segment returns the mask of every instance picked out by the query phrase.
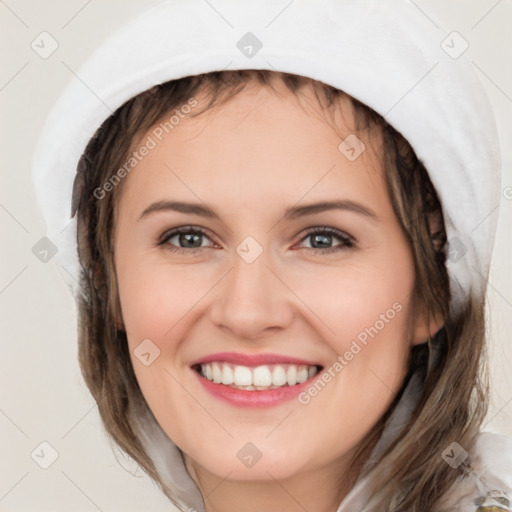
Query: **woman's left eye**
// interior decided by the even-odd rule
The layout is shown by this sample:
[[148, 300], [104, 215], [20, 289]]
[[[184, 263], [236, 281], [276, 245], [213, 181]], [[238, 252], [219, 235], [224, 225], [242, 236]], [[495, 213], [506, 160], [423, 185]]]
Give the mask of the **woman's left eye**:
[[[326, 253], [330, 253], [354, 246], [354, 242], [353, 238], [343, 232], [333, 228], [327, 227], [317, 227], [309, 230], [306, 235], [302, 237], [301, 242], [310, 240], [310, 246], [304, 249]], [[162, 246], [166, 245], [171, 250], [179, 253], [194, 252], [213, 245], [204, 245], [203, 241], [207, 240], [211, 242], [210, 238], [202, 229], [188, 226], [186, 227], [178, 228], [164, 234], [158, 244]], [[340, 243], [333, 246], [333, 239], [338, 239]]]
[[[352, 247], [354, 246], [354, 239], [345, 233], [334, 228], [326, 227], [322, 227], [320, 228], [314, 228], [308, 231], [305, 237], [303, 237], [301, 241], [310, 240], [311, 247], [306, 247], [306, 249], [316, 251], [314, 250], [319, 250], [323, 253], [330, 253]], [[341, 242], [337, 245], [333, 245], [333, 239], [337, 239]]]

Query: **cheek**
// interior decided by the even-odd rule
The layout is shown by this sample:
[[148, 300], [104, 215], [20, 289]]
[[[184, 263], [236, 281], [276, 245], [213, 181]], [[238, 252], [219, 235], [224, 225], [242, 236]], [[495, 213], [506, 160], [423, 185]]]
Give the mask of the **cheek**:
[[347, 265], [317, 267], [309, 272], [309, 277], [297, 279], [290, 273], [288, 282], [305, 303], [318, 317], [324, 325], [322, 329], [326, 340], [330, 340], [338, 354], [347, 349], [347, 342], [357, 338], [363, 342], [369, 335], [367, 331], [373, 326], [390, 340], [403, 340], [406, 323], [408, 317], [414, 281], [414, 268], [407, 252], [396, 251], [387, 258], [380, 255], [372, 261], [362, 258], [358, 262], [355, 257]]
[[133, 368], [142, 393], [151, 411], [172, 439], [180, 440], [187, 437], [187, 422], [176, 421], [176, 417], [193, 418], [198, 414], [196, 403], [191, 400], [182, 383], [183, 376], [176, 373], [176, 369], [181, 363], [180, 340], [183, 333], [183, 326], [187, 325], [187, 313], [204, 293], [198, 281], [200, 277], [191, 272], [188, 279], [184, 272], [171, 267], [140, 260], [135, 257], [120, 262], [117, 270], [120, 301]]
[[411, 312], [411, 295], [414, 285], [414, 266], [408, 248], [395, 246], [387, 252], [380, 250], [378, 258], [352, 258], [350, 263], [334, 267], [318, 267], [305, 281], [295, 280], [291, 286], [316, 316], [310, 319], [322, 334], [321, 343], [329, 344], [333, 353], [333, 371], [336, 394], [342, 402], [350, 403], [346, 410], [358, 410], [358, 404], [366, 404], [371, 412], [364, 421], [372, 421], [370, 417], [374, 413], [374, 421], [382, 413], [388, 400], [400, 387], [406, 372], [411, 339], [408, 322]]
[[206, 276], [199, 272], [181, 269], [175, 266], [166, 265], [161, 262], [154, 262], [149, 258], [138, 258], [120, 260], [117, 268], [120, 303], [126, 329], [133, 341], [139, 338], [171, 339], [172, 335], [172, 330], [191, 307], [200, 299], [204, 292]]

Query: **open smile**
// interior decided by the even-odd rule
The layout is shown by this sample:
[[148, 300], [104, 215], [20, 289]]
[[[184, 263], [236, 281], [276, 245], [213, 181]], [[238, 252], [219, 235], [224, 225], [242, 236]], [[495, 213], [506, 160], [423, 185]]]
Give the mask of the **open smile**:
[[275, 405], [298, 395], [322, 369], [322, 365], [280, 356], [264, 355], [245, 355], [230, 353], [213, 355], [191, 365], [204, 388], [216, 397], [237, 406], [264, 407]]

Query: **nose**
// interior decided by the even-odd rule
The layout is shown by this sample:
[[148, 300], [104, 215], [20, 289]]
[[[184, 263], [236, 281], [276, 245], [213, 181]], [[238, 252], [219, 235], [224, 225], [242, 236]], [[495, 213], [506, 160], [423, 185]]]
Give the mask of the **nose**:
[[235, 252], [231, 270], [221, 282], [210, 310], [211, 321], [219, 328], [230, 331], [236, 338], [250, 340], [260, 338], [278, 329], [283, 329], [290, 325], [294, 316], [293, 307], [293, 294], [287, 287], [271, 264], [264, 251], [255, 261], [248, 263]]

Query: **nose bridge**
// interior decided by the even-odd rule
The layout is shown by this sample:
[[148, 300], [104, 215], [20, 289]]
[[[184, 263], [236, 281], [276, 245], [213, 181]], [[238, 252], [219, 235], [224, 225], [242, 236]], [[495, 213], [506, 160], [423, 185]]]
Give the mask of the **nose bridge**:
[[231, 265], [231, 270], [226, 277], [217, 296], [211, 312], [212, 321], [217, 325], [227, 327], [238, 336], [249, 338], [257, 336], [261, 332], [271, 327], [284, 327], [292, 320], [292, 306], [289, 302], [286, 288], [270, 269], [273, 265], [270, 253], [249, 236], [236, 249], [232, 256]]

